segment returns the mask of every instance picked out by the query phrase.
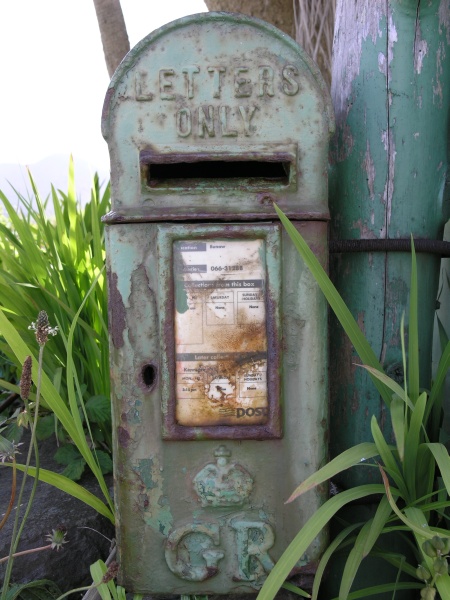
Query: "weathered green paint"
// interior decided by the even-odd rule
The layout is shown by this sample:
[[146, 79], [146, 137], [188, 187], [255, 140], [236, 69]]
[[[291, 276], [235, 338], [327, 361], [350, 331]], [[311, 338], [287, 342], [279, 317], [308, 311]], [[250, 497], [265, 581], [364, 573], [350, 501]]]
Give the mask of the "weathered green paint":
[[[290, 38], [260, 21], [234, 15], [210, 13], [177, 21], [146, 37], [125, 59], [112, 80], [105, 103], [103, 126], [111, 157], [112, 211], [106, 218], [107, 262], [110, 285], [111, 370], [113, 399], [118, 556], [121, 567], [120, 579], [128, 591], [156, 594], [216, 594], [256, 592], [287, 544], [325, 498], [325, 489], [315, 490], [291, 506], [283, 503], [295, 487], [327, 459], [327, 308], [320, 291], [276, 218], [272, 200], [284, 208], [325, 266], [327, 262], [327, 143], [333, 127], [331, 103], [318, 70]], [[256, 248], [263, 277], [245, 283], [264, 282], [267, 350], [267, 421], [252, 426], [256, 411], [250, 403], [249, 424], [203, 426], [188, 427], [178, 424], [174, 410], [179, 360], [176, 356], [175, 313], [184, 314], [193, 305], [182, 277], [181, 240], [201, 246], [205, 240], [237, 246]], [[237, 354], [236, 361], [249, 361], [243, 350], [253, 344], [251, 324], [236, 320], [218, 345], [223, 354]], [[229, 359], [199, 358], [195, 392], [204, 392], [213, 363], [220, 373]], [[212, 160], [223, 170], [242, 165], [251, 170], [256, 159], [264, 163], [257, 173], [211, 176]], [[320, 554], [326, 540], [324, 531], [297, 564], [311, 566]], [[215, 277], [200, 268], [200, 282], [234, 281], [225, 273]], [[265, 175], [273, 162], [288, 168], [272, 180]], [[165, 177], [164, 168], [175, 163], [185, 175]], [[248, 258], [244, 254], [229, 266], [237, 274]], [[257, 374], [264, 361], [257, 352], [252, 358]], [[188, 111], [194, 125], [187, 136]], [[199, 169], [197, 176], [190, 177], [189, 169]], [[217, 397], [222, 398], [224, 388], [218, 385]], [[216, 77], [223, 83], [219, 94]], [[218, 405], [230, 410], [230, 402]]]
[[[450, 89], [450, 4], [448, 0], [410, 1], [355, 0], [339, 3], [337, 8], [332, 95], [336, 115], [337, 129], [332, 155], [333, 162], [330, 189], [331, 234], [333, 239], [384, 239], [409, 238], [411, 234], [418, 238], [441, 239], [444, 225], [448, 217], [449, 191], [445, 184], [448, 173], [448, 145]], [[334, 281], [388, 372], [402, 380], [400, 325], [402, 312], [407, 311], [411, 256], [398, 253], [340, 254], [330, 262]], [[333, 455], [360, 441], [371, 439], [370, 418], [375, 414], [384, 432], [390, 435], [383, 404], [365, 371], [355, 366], [359, 361], [339, 326], [333, 320], [331, 332], [331, 451]], [[421, 367], [420, 380], [423, 387], [430, 383], [431, 345], [439, 265], [439, 260], [431, 255], [418, 255]], [[353, 473], [342, 477], [339, 482], [343, 487], [378, 477], [374, 470], [355, 469]]]

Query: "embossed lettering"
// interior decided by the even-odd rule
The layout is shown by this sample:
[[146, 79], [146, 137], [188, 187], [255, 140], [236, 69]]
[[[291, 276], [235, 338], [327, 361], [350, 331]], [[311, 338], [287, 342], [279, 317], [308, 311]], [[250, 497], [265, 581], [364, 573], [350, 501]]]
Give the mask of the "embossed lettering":
[[252, 92], [252, 87], [251, 80], [239, 75], [249, 72], [247, 67], [237, 67], [234, 71], [235, 79], [234, 77], [235, 97], [250, 97]]
[[135, 77], [135, 97], [136, 101], [152, 101], [154, 96], [151, 92], [147, 91], [147, 73], [142, 71], [140, 72], [136, 72]]
[[178, 136], [185, 138], [193, 134], [201, 138], [218, 136], [223, 137], [236, 137], [239, 135], [252, 136], [257, 129], [253, 124], [254, 116], [259, 107], [255, 105], [231, 107], [227, 105], [223, 105], [219, 107], [211, 105], [206, 105], [194, 110], [185, 106], [176, 112], [176, 129]]
[[259, 90], [258, 95], [263, 97], [265, 93], [272, 98], [274, 95], [274, 87], [273, 83], [274, 79], [274, 72], [271, 66], [259, 66]]
[[188, 108], [182, 108], [177, 112], [176, 117], [176, 124], [177, 134], [181, 137], [188, 137], [191, 133], [192, 129], [192, 125], [191, 112]]
[[297, 94], [299, 89], [299, 84], [294, 78], [295, 75], [296, 77], [299, 73], [298, 69], [292, 65], [286, 65], [282, 71], [282, 76], [284, 81], [282, 87], [284, 93], [289, 96], [293, 96]]
[[224, 557], [224, 553], [213, 547], [220, 545], [219, 525], [212, 523], [203, 524], [189, 524], [178, 528], [171, 532], [166, 542], [165, 556], [167, 564], [172, 573], [185, 580], [192, 581], [203, 581], [216, 575], [219, 571], [218, 562]]
[[275, 538], [272, 528], [266, 523], [247, 520], [233, 520], [230, 524], [232, 528], [236, 531], [236, 539], [238, 562], [238, 572], [234, 579], [241, 581], [254, 581], [264, 578], [269, 571], [273, 568], [274, 563], [267, 552], [274, 544]]
[[224, 137], [237, 137], [238, 133], [236, 130], [228, 129], [229, 125], [228, 120], [229, 122], [229, 118], [230, 106], [221, 106], [219, 110], [219, 114], [221, 131], [221, 135]]
[[219, 66], [215, 67], [211, 66], [206, 70], [212, 75], [213, 91], [213, 98], [221, 98], [221, 91], [222, 79], [221, 75], [226, 72], [226, 68], [223, 66]]
[[173, 87], [173, 82], [167, 77], [173, 77], [175, 73], [173, 69], [160, 69], [159, 74], [160, 95], [161, 99], [166, 100], [174, 100], [174, 95], [172, 91]]
[[182, 72], [188, 77], [186, 77], [188, 97], [191, 100], [194, 96], [194, 74], [198, 74], [200, 72], [200, 68], [195, 65], [189, 65], [182, 68]]
[[244, 130], [245, 136], [250, 136], [255, 128], [251, 126], [251, 121], [258, 107], [256, 106], [239, 106], [239, 111], [244, 123]]
[[[215, 137], [214, 114], [214, 106], [208, 106], [206, 107], [200, 107], [198, 110], [198, 133], [199, 137], [205, 137], [205, 130], [209, 137]], [[205, 114], [205, 109], [207, 109], [208, 115]]]

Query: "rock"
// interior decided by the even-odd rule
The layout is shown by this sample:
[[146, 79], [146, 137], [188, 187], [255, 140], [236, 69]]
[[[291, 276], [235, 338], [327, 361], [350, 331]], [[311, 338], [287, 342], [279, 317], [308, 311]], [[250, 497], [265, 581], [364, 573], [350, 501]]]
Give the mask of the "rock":
[[[12, 574], [11, 582], [20, 583], [30, 582], [39, 579], [48, 579], [56, 583], [62, 592], [92, 583], [89, 569], [90, 565], [100, 558], [106, 562], [114, 534], [114, 527], [110, 521], [79, 500], [43, 482], [39, 482], [33, 504], [17, 549], [20, 551], [47, 545], [46, 535], [62, 524], [67, 530], [66, 538], [68, 542], [61, 550], [46, 550], [15, 558]], [[52, 459], [57, 448], [53, 438], [39, 444], [40, 466], [60, 473], [64, 468]], [[0, 521], [3, 516], [9, 503], [11, 491], [12, 471], [11, 467], [1, 466], [0, 471]], [[8, 556], [15, 514], [14, 508], [0, 533], [0, 557]], [[86, 473], [78, 483], [97, 496], [102, 497], [97, 481], [86, 467]], [[28, 476], [22, 501], [21, 519], [22, 518], [34, 478]], [[21, 454], [17, 456], [18, 462], [25, 462], [28, 449], [29, 434], [22, 439]], [[18, 471], [17, 481], [16, 504], [23, 475]], [[4, 578], [6, 563], [0, 565], [0, 583]], [[112, 475], [106, 477], [108, 486], [112, 485]], [[79, 593], [70, 596], [74, 599], [80, 597]]]

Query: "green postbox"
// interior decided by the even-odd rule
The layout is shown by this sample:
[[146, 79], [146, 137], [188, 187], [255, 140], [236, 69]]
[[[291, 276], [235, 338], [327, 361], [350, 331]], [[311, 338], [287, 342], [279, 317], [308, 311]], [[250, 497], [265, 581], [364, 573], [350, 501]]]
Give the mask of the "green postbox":
[[[325, 461], [327, 452], [327, 311], [325, 301], [277, 219], [272, 202], [276, 202], [294, 222], [324, 265], [327, 259], [327, 149], [334, 122], [329, 95], [317, 68], [293, 40], [268, 24], [241, 15], [206, 13], [172, 22], [142, 40], [121, 63], [108, 89], [103, 112], [103, 133], [109, 147], [111, 163], [112, 211], [106, 217], [115, 452], [115, 493], [120, 580], [128, 590], [145, 593], [243, 593], [256, 592], [289, 542], [324, 499], [324, 490], [313, 491], [292, 504], [284, 505], [295, 486]], [[309, 569], [325, 544], [325, 535], [318, 537], [297, 565]]]

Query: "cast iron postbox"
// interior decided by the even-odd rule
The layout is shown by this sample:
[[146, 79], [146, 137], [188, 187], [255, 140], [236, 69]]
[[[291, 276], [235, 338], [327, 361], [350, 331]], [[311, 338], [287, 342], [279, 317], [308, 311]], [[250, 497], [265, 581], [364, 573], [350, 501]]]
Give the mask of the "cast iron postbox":
[[[103, 128], [111, 159], [112, 211], [106, 217], [115, 452], [115, 493], [120, 580], [128, 590], [145, 593], [255, 593], [293, 536], [323, 501], [324, 489], [313, 491], [291, 505], [283, 504], [299, 482], [320, 466], [326, 458], [327, 412], [327, 313], [325, 301], [280, 224], [273, 207], [274, 200], [293, 221], [324, 264], [327, 256], [327, 151], [334, 120], [328, 92], [316, 66], [291, 38], [264, 22], [240, 15], [208, 13], [180, 19], [147, 36], [128, 54], [113, 77], [104, 103]], [[326, 538], [321, 534], [298, 563], [306, 568], [317, 559]]]

